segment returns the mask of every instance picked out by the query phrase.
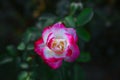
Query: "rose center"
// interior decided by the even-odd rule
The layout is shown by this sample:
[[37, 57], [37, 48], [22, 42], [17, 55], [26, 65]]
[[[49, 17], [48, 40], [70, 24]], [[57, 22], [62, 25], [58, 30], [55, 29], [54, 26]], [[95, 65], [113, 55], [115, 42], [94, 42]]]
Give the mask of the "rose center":
[[53, 40], [51, 47], [54, 52], [59, 55], [60, 54], [62, 54], [66, 46], [66, 40], [62, 39], [57, 39]]

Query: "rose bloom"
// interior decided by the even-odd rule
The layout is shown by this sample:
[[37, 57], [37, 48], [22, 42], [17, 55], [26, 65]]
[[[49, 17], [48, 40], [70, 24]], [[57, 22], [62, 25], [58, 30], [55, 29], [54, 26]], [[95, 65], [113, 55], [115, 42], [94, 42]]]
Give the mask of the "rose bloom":
[[43, 31], [42, 36], [42, 37], [38, 39], [35, 43], [35, 45], [34, 49], [36, 53], [40, 56], [41, 56], [41, 57], [44, 61], [46, 63], [52, 68], [55, 69], [60, 67], [62, 63], [63, 60], [68, 62], [72, 62], [76, 60], [76, 57], [77, 59], [80, 53], [79, 49], [76, 43], [77, 43], [78, 39], [77, 34], [76, 36], [76, 31], [72, 28], [66, 28], [63, 23], [59, 22], [55, 24], [54, 24], [51, 26], [46, 27]]

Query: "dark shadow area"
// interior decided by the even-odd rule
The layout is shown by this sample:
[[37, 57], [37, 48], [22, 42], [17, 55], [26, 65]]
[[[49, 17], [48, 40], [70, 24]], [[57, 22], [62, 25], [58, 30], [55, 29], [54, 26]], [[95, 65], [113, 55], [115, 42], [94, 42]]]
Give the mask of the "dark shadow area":
[[[43, 16], [54, 17], [58, 17], [63, 18], [68, 15], [69, 11], [69, 7], [70, 3], [75, 2], [83, 4], [83, 7], [89, 7], [93, 8], [94, 14], [93, 18], [89, 23], [85, 25], [85, 29], [90, 33], [91, 37], [90, 41], [88, 42], [80, 41], [83, 42], [83, 50], [86, 51], [90, 52], [91, 57], [91, 61], [85, 63], [83, 62], [79, 63], [85, 72], [85, 80], [120, 80], [120, 29], [120, 4], [119, 6], [120, 1], [118, 0], [0, 0], [0, 80], [18, 80], [17, 78], [21, 70], [18, 65], [18, 64], [19, 59], [16, 62], [16, 58], [19, 58], [21, 57], [20, 51], [17, 52], [20, 54], [16, 54], [13, 58], [14, 59], [8, 58], [11, 57], [6, 48], [9, 45], [15, 45], [16, 48], [20, 42], [24, 32], [29, 28], [36, 25], [39, 19], [39, 17]], [[39, 79], [37, 80], [41, 80], [43, 79]]]

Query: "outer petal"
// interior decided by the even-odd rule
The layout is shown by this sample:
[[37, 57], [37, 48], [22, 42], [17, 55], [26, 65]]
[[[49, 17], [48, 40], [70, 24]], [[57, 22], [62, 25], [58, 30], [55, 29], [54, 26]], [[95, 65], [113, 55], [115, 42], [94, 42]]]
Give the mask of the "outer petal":
[[62, 22], [57, 22], [56, 24], [52, 25], [52, 28], [58, 29], [62, 29], [66, 27], [65, 26]]
[[67, 41], [67, 46], [72, 45], [70, 44], [75, 44], [75, 42], [74, 37], [70, 34], [66, 33], [65, 32], [64, 37]]
[[75, 42], [79, 41], [78, 40], [78, 37], [75, 30], [72, 28], [67, 28], [68, 33], [72, 35], [74, 38]]
[[63, 58], [55, 58], [54, 53], [55, 52], [51, 51], [48, 47], [45, 47], [43, 50], [43, 55], [41, 56], [46, 63], [52, 68], [55, 69], [61, 66]]
[[67, 29], [66, 31], [67, 27], [66, 29], [64, 25], [62, 22], [59, 22], [57, 23], [53, 25], [52, 24], [51, 30], [56, 38], [63, 38], [64, 34], [67, 33]]
[[38, 39], [35, 43], [35, 48], [34, 49], [36, 53], [42, 57], [42, 59], [47, 60], [50, 58], [53, 58], [53, 53], [54, 55], [53, 51], [52, 51], [43, 43], [43, 39], [42, 38]]
[[45, 45], [43, 42], [43, 40], [44, 39], [40, 38], [35, 42], [34, 46], [34, 50], [37, 54], [41, 55], [43, 53], [41, 52]]
[[47, 26], [49, 27], [44, 28], [42, 35], [42, 37], [45, 44], [47, 41], [48, 35], [49, 37], [51, 33], [52, 35], [51, 26]]
[[78, 58], [78, 57], [80, 53], [78, 46], [77, 46], [75, 41], [74, 40], [73, 36], [70, 34], [65, 33], [67, 34], [65, 34], [66, 38], [68, 44], [67, 45], [66, 51], [65, 49], [66, 53], [65, 51], [66, 57], [64, 59], [65, 61], [72, 62], [77, 58]]
[[62, 37], [64, 34], [63, 33], [67, 32], [65, 27], [63, 23], [59, 22], [55, 24], [54, 24], [51, 26], [46, 27], [43, 31], [42, 35], [44, 43], [45, 43], [50, 39], [54, 37], [58, 38], [62, 38]]
[[80, 53], [78, 46], [76, 44], [72, 44], [68, 46], [66, 53], [66, 57], [63, 59], [68, 62], [72, 62], [76, 60], [76, 57], [77, 59]]
[[52, 69], [56, 69], [60, 67], [62, 64], [62, 60], [55, 60], [54, 58], [55, 62], [51, 62], [47, 61], [46, 62]]
[[55, 69], [60, 67], [62, 63], [63, 58], [59, 57], [60, 58], [55, 58], [54, 53], [54, 52], [50, 50], [47, 46], [44, 45], [43, 40], [41, 37], [40, 39], [38, 39], [35, 43], [35, 48], [34, 49], [37, 54], [41, 56], [41, 57], [44, 61], [45, 62], [52, 68]]

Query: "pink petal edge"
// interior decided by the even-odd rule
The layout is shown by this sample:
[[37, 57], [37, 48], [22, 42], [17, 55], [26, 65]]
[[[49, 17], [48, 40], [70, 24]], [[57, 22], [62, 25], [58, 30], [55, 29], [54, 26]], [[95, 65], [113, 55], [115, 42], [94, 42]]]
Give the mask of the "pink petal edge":
[[68, 33], [72, 35], [74, 38], [75, 42], [79, 41], [78, 40], [78, 37], [76, 33], [76, 30], [73, 28], [67, 28]]
[[61, 29], [65, 28], [65, 26], [62, 22], [58, 22], [54, 24], [53, 23], [52, 28]]
[[34, 51], [39, 55], [41, 55], [42, 52], [41, 52], [44, 47], [43, 39], [41, 38], [39, 38], [34, 44]]
[[73, 44], [69, 46], [66, 53], [66, 57], [63, 59], [68, 62], [73, 62], [74, 61], [79, 57], [80, 53], [79, 47], [75, 44]]
[[[51, 59], [51, 61], [47, 60], [45, 62], [46, 62], [46, 64], [48, 64], [52, 69], [56, 69], [59, 68], [62, 65], [62, 60], [59, 59], [55, 59], [55, 58]], [[52, 62], [52, 61], [54, 61]]]
[[[43, 42], [42, 38], [41, 38], [39, 39], [35, 42], [35, 52], [39, 55], [40, 55], [42, 59], [43, 59], [45, 63], [49, 65], [52, 69], [56, 69], [59, 68], [62, 64], [62, 62], [63, 58], [55, 58], [54, 56], [50, 55], [49, 54], [51, 53], [47, 53], [48, 48], [46, 47], [48, 46], [40, 47], [41, 44], [42, 46]], [[49, 51], [48, 50], [48, 52], [49, 52]], [[47, 55], [48, 55], [48, 56], [47, 57]]]

